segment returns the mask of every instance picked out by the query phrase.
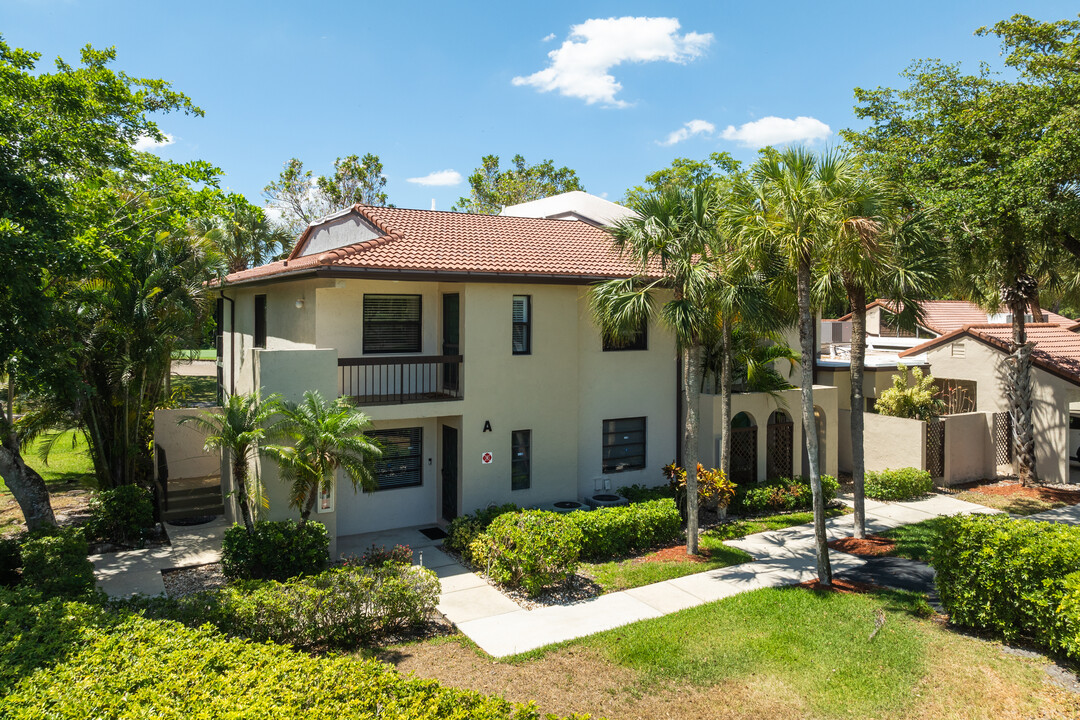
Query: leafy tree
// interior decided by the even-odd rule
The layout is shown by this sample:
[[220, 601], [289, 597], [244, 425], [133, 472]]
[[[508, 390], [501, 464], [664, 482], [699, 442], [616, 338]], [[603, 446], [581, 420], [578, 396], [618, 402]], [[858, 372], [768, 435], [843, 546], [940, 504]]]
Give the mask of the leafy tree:
[[524, 157], [518, 153], [512, 160], [512, 168], [505, 170], [500, 170], [500, 159], [498, 155], [489, 155], [482, 158], [482, 164], [469, 178], [471, 190], [469, 197], [461, 197], [452, 209], [456, 211], [481, 214], [498, 214], [503, 207], [535, 200], [570, 191], [584, 191], [576, 172], [568, 167], [555, 168], [552, 160], [548, 159], [536, 165], [527, 165]]
[[[850, 418], [854, 495], [854, 536], [865, 538], [864, 379], [866, 348], [866, 316], [868, 300], [876, 296], [890, 298], [898, 312], [895, 316], [901, 325], [913, 328], [920, 315], [918, 301], [932, 297], [948, 281], [950, 267], [944, 246], [929, 226], [924, 215], [904, 212], [896, 189], [871, 170], [857, 169], [840, 177], [835, 184], [835, 211], [826, 218], [826, 243], [817, 274], [817, 292], [826, 295], [838, 291], [845, 295], [852, 312], [852, 328], [850, 362]], [[849, 157], [844, 164], [850, 165], [856, 161]]]
[[984, 63], [976, 75], [964, 74], [959, 65], [932, 60], [916, 62], [903, 74], [910, 84], [905, 89], [856, 89], [856, 114], [872, 123], [864, 132], [845, 131], [843, 136], [890, 177], [902, 181], [917, 207], [934, 208], [958, 262], [961, 291], [990, 309], [1006, 304], [1013, 315], [1011, 399], [1021, 480], [1037, 479], [1032, 422], [1030, 349], [1025, 332], [1025, 309], [1040, 320], [1039, 281], [1066, 251], [1074, 263], [1080, 256], [1080, 106], [1080, 72], [1076, 69], [1080, 48], [1080, 21], [1039, 22], [1025, 15], [1016, 15], [989, 28], [980, 28], [975, 34], [1000, 38], [1008, 75], [1000, 76]]
[[[0, 369], [19, 384], [43, 382], [41, 365], [53, 365], [68, 342], [54, 311], [58, 288], [65, 278], [76, 275], [108, 253], [100, 247], [100, 227], [88, 225], [71, 208], [86, 186], [108, 169], [129, 167], [139, 156], [132, 147], [140, 136], [163, 138], [150, 113], [177, 111], [199, 115], [203, 112], [164, 81], [131, 77], [108, 66], [117, 56], [114, 49], [83, 48], [79, 67], [57, 59], [55, 72], [36, 72], [39, 54], [11, 47], [0, 39], [0, 254], [4, 259], [0, 270]], [[19, 434], [8, 416], [0, 420], [0, 473], [18, 502], [29, 527], [56, 524], [43, 480], [22, 460]], [[10, 382], [9, 397], [15, 395], [15, 382]], [[16, 357], [21, 370], [15, 373]]]
[[226, 198], [224, 212], [218, 216], [199, 218], [191, 225], [191, 233], [208, 237], [223, 257], [228, 272], [233, 273], [264, 264], [283, 254], [287, 254], [296, 237], [286, 228], [270, 223], [262, 209], [248, 202], [244, 196], [232, 193]]
[[277, 411], [280, 397], [275, 394], [262, 399], [257, 392], [243, 395], [230, 395], [225, 398], [220, 412], [186, 416], [180, 419], [180, 424], [190, 424], [207, 435], [204, 447], [207, 452], [221, 450], [229, 453], [232, 465], [232, 475], [236, 488], [236, 495], [244, 525], [249, 534], [254, 532], [253, 514], [250, 506], [253, 487], [249, 487], [249, 459], [258, 449], [259, 442], [264, 439]]
[[928, 421], [944, 412], [945, 402], [937, 396], [938, 392], [933, 375], [924, 375], [921, 369], [916, 367], [910, 372], [915, 384], [909, 384], [909, 369], [901, 363], [898, 367], [899, 374], [893, 376], [893, 387], [884, 390], [879, 396], [875, 406], [878, 413], [884, 415]]
[[353, 155], [335, 159], [333, 175], [316, 177], [311, 170], [305, 170], [302, 160], [292, 158], [286, 162], [278, 179], [265, 186], [263, 193], [268, 205], [280, 211], [284, 223], [294, 237], [299, 235], [309, 223], [321, 217], [356, 204], [383, 206], [388, 205], [388, 195], [384, 190], [387, 180], [384, 174], [382, 162], [377, 155], [369, 153], [361, 157]]
[[[787, 345], [782, 336], [776, 332], [754, 332], [737, 323], [731, 334], [731, 387], [732, 391], [774, 393], [794, 387], [777, 368], [777, 364], [794, 369], [799, 363], [799, 353]], [[723, 348], [719, 339], [705, 347], [705, 373], [719, 379], [722, 370]]]
[[779, 260], [795, 276], [801, 358], [802, 417], [813, 500], [818, 578], [824, 584], [831, 584], [832, 576], [825, 530], [825, 507], [819, 468], [819, 442], [814, 414], [813, 385], [813, 359], [816, 352], [812, 300], [813, 270], [831, 230], [831, 220], [838, 212], [840, 189], [858, 169], [845, 154], [831, 152], [818, 157], [804, 148], [793, 147], [780, 151], [767, 149], [751, 168], [749, 177], [736, 188], [737, 201], [729, 211], [729, 222], [739, 228], [746, 252], [766, 262], [770, 259]]
[[644, 185], [635, 186], [627, 190], [622, 203], [629, 206], [638, 201], [646, 194], [660, 191], [672, 186], [688, 188], [707, 182], [712, 182], [718, 178], [738, 174], [742, 163], [732, 158], [728, 152], [714, 152], [709, 155], [708, 161], [699, 161], [686, 158], [677, 158], [673, 160], [671, 166], [654, 172], [646, 176]]
[[375, 461], [382, 457], [382, 451], [376, 442], [363, 433], [371, 425], [368, 417], [342, 397], [330, 403], [317, 391], [306, 391], [299, 403], [282, 402], [277, 405], [279, 417], [274, 426], [274, 436], [291, 441], [289, 445], [273, 444], [265, 446], [264, 452], [276, 461], [285, 480], [291, 483], [290, 506], [301, 512], [301, 525], [308, 520], [320, 491], [330, 492], [334, 486], [337, 469], [344, 469], [354, 488], [370, 491], [376, 489]]
[[[704, 338], [717, 321], [719, 285], [717, 266], [712, 257], [718, 232], [716, 191], [709, 183], [691, 189], [669, 188], [659, 193], [646, 195], [632, 207], [637, 215], [619, 220], [611, 230], [615, 246], [622, 256], [637, 266], [638, 276], [605, 281], [590, 287], [589, 296], [592, 313], [604, 336], [611, 340], [625, 339], [652, 316], [673, 330], [683, 363], [683, 392], [685, 415], [683, 434], [683, 464], [687, 469], [687, 553], [696, 554], [698, 550], [698, 502], [697, 457], [699, 422], [698, 415]], [[672, 296], [661, 301], [657, 294], [670, 292]]]

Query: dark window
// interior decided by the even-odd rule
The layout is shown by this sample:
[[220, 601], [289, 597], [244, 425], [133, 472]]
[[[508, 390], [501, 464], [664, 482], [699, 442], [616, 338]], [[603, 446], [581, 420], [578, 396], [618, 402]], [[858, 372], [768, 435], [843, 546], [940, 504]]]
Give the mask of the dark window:
[[254, 346], [260, 348], [266, 348], [267, 329], [266, 324], [266, 295], [255, 295], [254, 300], [255, 313], [254, 324]]
[[422, 427], [370, 431], [366, 434], [379, 442], [383, 450], [383, 457], [376, 462], [377, 490], [384, 490], [422, 485]]
[[865, 401], [865, 411], [869, 413], [877, 413], [876, 408], [877, 399], [868, 397], [864, 399]]
[[531, 296], [524, 296], [514, 295], [512, 304], [513, 324], [513, 354], [530, 354], [531, 350]]
[[422, 347], [421, 302], [421, 295], [399, 295], [365, 294], [363, 302], [363, 354], [420, 352]]
[[531, 482], [531, 430], [518, 430], [512, 432], [511, 473], [511, 480], [512, 490], [521, 490], [530, 488]]
[[625, 338], [621, 339], [604, 338], [603, 343], [603, 351], [616, 351], [647, 350], [647, 322], [642, 322], [639, 328], [631, 334]]
[[1080, 430], [1080, 417], [1076, 416], [1070, 416], [1070, 420], [1069, 427], [1070, 430]]
[[224, 299], [218, 298], [215, 304], [214, 316], [215, 328], [215, 344], [216, 358], [220, 360], [223, 356], [224, 309]]
[[603, 420], [603, 435], [602, 470], [604, 474], [646, 468], [646, 417]]

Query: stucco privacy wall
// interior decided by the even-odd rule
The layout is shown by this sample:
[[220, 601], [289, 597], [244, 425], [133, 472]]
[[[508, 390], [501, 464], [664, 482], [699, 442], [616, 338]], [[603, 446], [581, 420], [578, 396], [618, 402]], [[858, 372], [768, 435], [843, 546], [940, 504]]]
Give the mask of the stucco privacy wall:
[[[1065, 483], [1069, 481], [1068, 440], [1069, 403], [1080, 400], [1080, 387], [1038, 368], [1033, 368], [1033, 420], [1036, 450], [1036, 467], [1042, 481], [1050, 483]], [[1005, 361], [1007, 356], [1002, 352], [970, 337], [961, 337], [927, 351], [927, 357], [935, 377], [967, 380], [976, 382], [977, 411], [990, 413], [1007, 411], [1008, 407], [1005, 391], [1008, 382]], [[956, 350], [958, 344], [963, 350]]]
[[205, 434], [192, 424], [178, 425], [179, 421], [185, 417], [217, 412], [222, 408], [188, 408], [155, 410], [154, 418], [155, 474], [159, 465], [158, 447], [164, 451], [168, 467], [168, 479], [197, 478], [219, 475], [220, 471], [220, 453], [208, 453], [204, 450]]
[[864, 444], [865, 470], [870, 471], [877, 471], [910, 467], [926, 470], [926, 461], [925, 422], [918, 420], [869, 413], [864, 414]]
[[[746, 412], [758, 427], [757, 440], [757, 463], [758, 481], [765, 481], [767, 473], [767, 425], [770, 414], [778, 408], [787, 413], [794, 423], [793, 434], [793, 469], [796, 474], [808, 475], [808, 469], [804, 464], [804, 439], [802, 428], [801, 391], [796, 388], [773, 394], [767, 393], [733, 393], [731, 412], [733, 418], [740, 412]], [[837, 458], [836, 443], [838, 436], [836, 388], [825, 386], [814, 386], [814, 403], [825, 415], [824, 437], [819, 436], [819, 455], [823, 460], [821, 471], [835, 476], [837, 472]], [[703, 464], [710, 463], [714, 466], [719, 465], [719, 452], [722, 430], [719, 424], [721, 396], [712, 394], [703, 394], [701, 398], [700, 423], [700, 460]]]
[[993, 415], [989, 413], [976, 412], [950, 415], [944, 418], [945, 426], [945, 469], [944, 484], [950, 485], [996, 477], [996, 470], [992, 432], [993, 424]]

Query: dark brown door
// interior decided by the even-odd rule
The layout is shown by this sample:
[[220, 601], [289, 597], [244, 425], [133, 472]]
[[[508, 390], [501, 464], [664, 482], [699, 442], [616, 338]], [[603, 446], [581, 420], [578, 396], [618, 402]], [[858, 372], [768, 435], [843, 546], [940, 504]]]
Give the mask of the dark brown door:
[[442, 512], [443, 518], [449, 521], [458, 516], [458, 429], [443, 424], [442, 429], [442, 461], [441, 465], [442, 481]]

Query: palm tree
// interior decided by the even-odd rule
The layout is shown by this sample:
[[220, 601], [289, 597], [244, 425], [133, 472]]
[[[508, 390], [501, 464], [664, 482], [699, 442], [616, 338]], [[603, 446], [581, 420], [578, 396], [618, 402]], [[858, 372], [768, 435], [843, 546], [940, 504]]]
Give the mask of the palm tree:
[[770, 149], [751, 167], [750, 176], [736, 188], [739, 201], [729, 210], [729, 220], [740, 230], [747, 252], [766, 262], [771, 258], [780, 260], [795, 277], [801, 357], [802, 418], [813, 500], [818, 580], [825, 585], [831, 584], [832, 576], [825, 530], [825, 509], [820, 477], [818, 440], [813, 399], [813, 362], [816, 352], [811, 297], [813, 271], [829, 221], [837, 212], [837, 185], [848, 180], [856, 167], [847, 156], [832, 151], [819, 158], [804, 148], [788, 148], [782, 151]]
[[[889, 298], [898, 322], [902, 327], [913, 327], [921, 315], [919, 301], [930, 297], [945, 283], [950, 271], [943, 245], [930, 230], [924, 214], [904, 214], [894, 189], [872, 172], [856, 169], [837, 178], [832, 189], [836, 202], [835, 214], [828, 218], [828, 240], [817, 275], [817, 292], [821, 296], [842, 288], [852, 312], [850, 367], [850, 415], [854, 509], [854, 537], [865, 538], [864, 379], [866, 347], [866, 315], [868, 299], [877, 296]], [[846, 166], [854, 165], [857, 161], [849, 157], [842, 159]]]
[[[605, 281], [591, 287], [589, 293], [590, 304], [595, 319], [605, 337], [615, 341], [625, 339], [652, 316], [672, 330], [682, 359], [683, 373], [682, 384], [685, 418], [683, 430], [683, 465], [687, 470], [687, 553], [696, 554], [698, 550], [698, 515], [697, 486], [698, 420], [703, 342], [709, 328], [717, 323], [718, 279], [712, 256], [718, 233], [715, 190], [709, 182], [687, 189], [673, 187], [642, 197], [631, 205], [636, 215], [619, 221], [611, 230], [616, 249], [637, 267], [638, 274], [630, 278]], [[661, 304], [655, 296], [662, 289], [674, 295]]]
[[301, 512], [301, 525], [307, 522], [320, 491], [328, 493], [332, 491], [337, 469], [344, 469], [354, 488], [369, 491], [376, 489], [375, 460], [382, 458], [382, 451], [376, 442], [363, 433], [370, 425], [369, 418], [343, 398], [329, 403], [318, 391], [306, 391], [299, 403], [282, 402], [275, 404], [279, 417], [274, 426], [273, 437], [292, 441], [289, 445], [270, 444], [264, 447], [262, 451], [276, 461], [285, 480], [291, 483], [290, 506]]
[[[788, 346], [778, 332], [753, 332], [741, 325], [734, 325], [729, 342], [731, 373], [730, 386], [733, 391], [774, 393], [795, 387], [775, 368], [776, 363], [786, 364], [791, 368], [797, 367], [800, 359], [799, 353]], [[705, 372], [718, 379], [722, 371], [724, 347], [721, 340], [706, 347]]]
[[258, 449], [258, 444], [272, 427], [271, 421], [276, 413], [280, 397], [275, 394], [261, 400], [258, 391], [250, 394], [225, 396], [221, 412], [185, 416], [180, 419], [179, 424], [191, 424], [206, 434], [204, 449], [209, 452], [220, 450], [226, 451], [231, 455], [232, 475], [236, 488], [236, 495], [245, 527], [249, 533], [254, 531], [253, 513], [250, 506], [251, 496], [248, 484], [249, 472], [249, 461], [252, 453]]
[[288, 251], [295, 238], [287, 228], [275, 225], [268, 220], [263, 209], [248, 202], [242, 195], [232, 194], [226, 200], [227, 213], [219, 217], [199, 218], [192, 224], [191, 232], [198, 236], [205, 236], [214, 244], [225, 259], [227, 273], [233, 273], [264, 264]]

